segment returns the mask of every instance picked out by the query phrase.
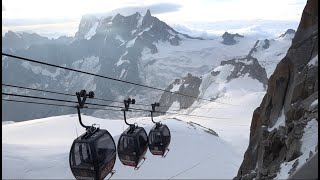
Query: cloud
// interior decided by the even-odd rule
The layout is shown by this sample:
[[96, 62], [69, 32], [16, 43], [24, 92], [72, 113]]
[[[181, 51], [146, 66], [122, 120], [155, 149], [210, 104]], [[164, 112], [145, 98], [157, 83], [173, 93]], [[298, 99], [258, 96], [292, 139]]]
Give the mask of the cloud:
[[2, 11], [5, 11], [6, 9], [4, 5], [2, 5]]
[[179, 4], [169, 3], [156, 3], [158, 4], [153, 4], [145, 6], [129, 6], [121, 8], [118, 8], [108, 12], [104, 13], [96, 13], [93, 15], [102, 16], [113, 16], [117, 14], [118, 13], [125, 16], [135, 14], [133, 13], [139, 12], [140, 14], [144, 14], [149, 9], [151, 12], [151, 14], [162, 14], [166, 13], [179, 11], [179, 9], [183, 6]]
[[221, 32], [210, 32], [204, 29], [200, 29], [189, 27], [188, 25], [184, 24], [170, 24], [171, 27], [177, 31], [184, 34], [188, 34], [189, 36], [196, 37], [200, 37], [204, 39], [213, 39], [218, 38]]
[[161, 4], [156, 4], [145, 7], [145, 9], [150, 9], [150, 11], [154, 14], [159, 14], [172, 12], [179, 11], [179, 9], [183, 6], [178, 4], [163, 3], [159, 3]]
[[219, 37], [225, 32], [234, 33], [238, 33], [244, 35], [248, 37], [252, 37], [262, 39], [266, 39], [275, 38], [284, 33], [288, 29], [297, 29], [299, 22], [297, 21], [288, 21], [266, 20], [240, 20], [238, 21], [226, 21], [214, 22], [196, 23], [189, 22], [191, 23], [175, 24], [170, 24], [176, 31], [187, 34], [194, 37], [201, 37], [205, 39], [214, 39]]
[[80, 22], [80, 20], [75, 18], [55, 19], [42, 18], [36, 19], [13, 19], [3, 18], [2, 21], [2, 26], [24, 26], [31, 25], [46, 24], [65, 23], [76, 22]]

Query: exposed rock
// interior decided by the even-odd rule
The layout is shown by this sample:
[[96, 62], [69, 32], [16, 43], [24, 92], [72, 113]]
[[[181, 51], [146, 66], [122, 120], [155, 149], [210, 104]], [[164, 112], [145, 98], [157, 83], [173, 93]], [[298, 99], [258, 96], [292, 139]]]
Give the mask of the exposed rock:
[[91, 15], [86, 15], [82, 17], [79, 25], [77, 33], [75, 35], [75, 39], [85, 38], [85, 36], [90, 30], [98, 20], [95, 16]]
[[[236, 78], [241, 77], [247, 74], [248, 74], [248, 76], [254, 79], [256, 79], [260, 82], [266, 86], [267, 82], [268, 81], [266, 72], [264, 68], [262, 68], [257, 59], [250, 56], [247, 56], [247, 57], [236, 59], [235, 59], [224, 61], [221, 62], [221, 66], [228, 64], [233, 65], [234, 67], [234, 69], [229, 73], [231, 74], [227, 77], [227, 81], [229, 81]], [[217, 72], [212, 72], [212, 75], [217, 74]]]
[[[199, 88], [202, 81], [201, 79], [188, 73], [187, 77], [185, 77], [181, 79], [177, 79], [165, 89], [168, 91], [172, 91], [178, 93], [185, 94], [191, 96], [197, 97], [201, 93], [200, 92]], [[196, 99], [197, 98], [190, 98], [172, 93], [166, 92], [164, 92], [161, 97], [160, 101], [159, 101], [161, 106], [162, 106], [159, 111], [166, 112], [169, 108], [175, 101], [179, 103], [180, 107], [180, 108], [176, 110], [182, 109], [186, 109], [192, 105]], [[173, 90], [174, 87], [179, 87], [175, 89], [177, 90]]]
[[244, 36], [237, 34], [239, 33], [233, 34], [231, 34], [227, 32], [225, 32], [222, 36], [223, 40], [224, 41], [220, 42], [226, 45], [232, 45], [236, 43], [237, 41], [236, 42], [235, 37], [238, 37], [243, 38]]
[[[297, 158], [302, 155], [301, 148], [302, 143], [301, 139], [304, 133], [305, 128], [308, 122], [315, 118], [318, 120], [317, 115], [316, 102], [318, 98], [318, 67], [317, 63], [313, 66], [307, 65], [309, 61], [318, 55], [318, 0], [309, 0], [303, 12], [300, 24], [291, 45], [286, 55], [277, 66], [275, 71], [268, 81], [268, 88], [261, 104], [254, 112], [250, 129], [250, 138], [249, 145], [238, 173], [237, 179], [246, 178], [253, 173], [251, 171], [257, 171], [257, 177], [249, 176], [253, 179], [272, 179], [279, 172], [281, 163], [296, 160], [293, 169], [290, 170], [290, 174], [294, 172], [298, 164]], [[285, 118], [285, 125], [275, 128], [270, 132], [266, 128], [274, 127], [283, 111]], [[288, 30], [285, 34], [294, 33], [294, 30]], [[250, 52], [254, 52], [254, 48]]]
[[248, 56], [252, 56], [252, 53], [257, 52], [257, 47], [260, 41], [261, 40], [257, 40], [254, 46], [250, 51], [248, 55]]
[[262, 46], [264, 49], [268, 49], [270, 46], [270, 42], [267, 38], [266, 40], [265, 38], [264, 43]]
[[[210, 76], [209, 79], [211, 79], [211, 75], [214, 77], [218, 76], [220, 73], [220, 67], [229, 66], [233, 67], [231, 71], [227, 70], [229, 72], [223, 72], [223, 74], [230, 74], [226, 77], [226, 83], [234, 79], [247, 76], [253, 78], [251, 79], [256, 79], [260, 82], [266, 87], [267, 81], [267, 75], [265, 69], [261, 67], [261, 66], [256, 58], [250, 57], [249, 56], [242, 58], [229, 60], [220, 62], [220, 66], [211, 71], [207, 76]], [[166, 90], [171, 91], [175, 89], [174, 91], [178, 93], [185, 94], [195, 97], [199, 97], [198, 96], [200, 92], [199, 88], [203, 80], [197, 77], [195, 77], [188, 73], [188, 76], [182, 79], [176, 79], [173, 83], [168, 86]], [[176, 94], [165, 92], [161, 97], [160, 102], [161, 106], [167, 106], [160, 109], [164, 112], [167, 111], [172, 104], [176, 101], [180, 104], [180, 109], [186, 109], [190, 107], [194, 102], [196, 98], [190, 98], [181, 96]], [[219, 91], [220, 92], [213, 97], [211, 97], [211, 101], [217, 98], [225, 92]], [[222, 68], [222, 70], [226, 70]], [[206, 89], [205, 87], [202, 88]]]
[[283, 34], [282, 34], [278, 37], [281, 37], [279, 38], [284, 37], [288, 34], [294, 34], [297, 32], [293, 29], [287, 29], [287, 31]]
[[35, 33], [31, 33], [23, 32], [19, 33], [9, 30], [2, 38], [2, 50], [6, 50], [11, 49], [14, 51], [21, 49], [26, 49], [34, 45], [39, 45], [49, 43], [53, 43], [51, 44], [57, 43], [60, 41], [58, 40], [50, 40], [49, 38], [45, 37], [43, 37]]
[[292, 169], [290, 169], [289, 174], [291, 175], [296, 169], [299, 163], [299, 160], [297, 159], [292, 166]]
[[142, 27], [147, 27], [151, 25], [152, 25], [153, 21], [153, 16], [152, 18], [151, 13], [149, 9], [148, 9], [142, 21]]

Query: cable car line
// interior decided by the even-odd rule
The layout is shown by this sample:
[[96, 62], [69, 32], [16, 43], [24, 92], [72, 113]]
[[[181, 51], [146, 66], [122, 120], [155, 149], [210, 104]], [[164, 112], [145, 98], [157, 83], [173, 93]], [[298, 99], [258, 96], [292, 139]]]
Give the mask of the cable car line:
[[[50, 93], [63, 95], [70, 96], [75, 96], [77, 95], [66, 93], [65, 93], [54, 91], [45, 90], [33, 88], [24, 87], [15, 85], [11, 85], [2, 83], [2, 86], [12, 87], [16, 88], [25, 89], [37, 91], [42, 92], [46, 92]], [[121, 103], [122, 103], [122, 102], [110, 100], [95, 98], [91, 98], [94, 99], [98, 100], [107, 101]]]
[[[35, 63], [53, 67], [67, 70], [85, 74], [94, 76], [102, 78], [120, 82], [129, 84], [142, 87], [160, 91], [166, 92], [183, 96], [191, 98], [203, 100], [211, 102], [213, 102], [213, 101], [209, 99], [201, 98], [193, 96], [180, 93], [176, 92], [172, 92], [164, 89], [154, 87], [136, 83], [118, 79], [109, 77], [107, 76], [96, 74], [80, 70], [70, 68], [57, 65], [49, 63], [43, 62], [36, 60], [31, 59], [19, 56], [9, 54], [1, 52], [3, 53], [1, 54], [8, 57], [12, 57], [12, 58], [21, 60]], [[217, 103], [226, 104], [226, 103], [217, 102]], [[227, 105], [231, 105], [233, 104], [229, 104]]]
[[[35, 96], [25, 95], [18, 94], [4, 93], [2, 91], [2, 95], [16, 96], [19, 97], [31, 98], [45, 100], [55, 101], [71, 103], [79, 103], [75, 101], [73, 101], [61, 99], [48, 98]], [[121, 108], [120, 106], [116, 106], [100, 104], [90, 103], [85, 103], [89, 105], [99, 106], [103, 106], [115, 108]], [[145, 111], [147, 110], [139, 109], [132, 108], [134, 110], [141, 111]], [[74, 105], [73, 107], [75, 107]]]
[[[74, 101], [59, 99], [49, 98], [33, 96], [25, 95], [16, 94], [6, 93], [2, 92], [2, 95], [16, 96], [18, 97], [31, 98], [45, 100], [55, 101], [71, 103], [79, 103], [75, 101]], [[155, 113], [170, 114], [176, 115], [189, 116], [203, 118], [223, 119], [231, 119], [229, 118], [215, 117], [203, 116], [188, 114], [182, 114], [178, 113], [168, 112], [155, 111]], [[102, 104], [88, 103], [85, 104], [90, 105], [91, 105], [103, 107], [119, 108], [123, 108], [124, 107], [118, 106], [106, 105]], [[136, 111], [145, 112], [150, 112], [150, 110], [135, 108], [129, 108]], [[92, 109], [94, 108], [89, 108]]]
[[[61, 99], [48, 98], [35, 96], [25, 95], [18, 94], [6, 93], [2, 92], [2, 95], [14, 96], [18, 97], [31, 98], [44, 100], [55, 101], [71, 103], [77, 103], [79, 102], [67, 100]], [[123, 108], [120, 106], [116, 106], [100, 104], [90, 103], [85, 103], [89, 105], [90, 105], [106, 107], [117, 108]], [[149, 110], [135, 108], [131, 108], [132, 110], [145, 112], [149, 112]], [[161, 113], [166, 113], [164, 112], [158, 112]], [[75, 107], [77, 106], [72, 106]], [[92, 109], [94, 108], [89, 108]]]
[[[63, 107], [75, 108], [75, 106], [69, 105], [60, 104], [46, 103], [41, 102], [25, 101], [20, 100], [6, 99], [1, 99], [4, 101], [16, 102], [21, 103], [37, 104], [42, 105], [50, 105], [54, 106]], [[93, 109], [100, 110], [113, 111], [117, 111], [119, 110], [113, 109], [108, 109], [98, 108], [88, 107], [85, 109]]]
[[2, 97], [2, 101], [7, 101], [16, 102], [27, 103], [34, 104], [49, 105], [63, 107], [68, 107], [73, 108], [76, 106], [66, 105], [59, 104], [45, 103], [39, 102], [25, 101], [18, 100], [8, 99], [3, 99]]
[[[78, 102], [74, 101], [59, 99], [50, 98], [40, 97], [35, 96], [23, 95], [18, 94], [4, 93], [2, 92], [3, 95], [15, 96], [20, 97], [31, 98], [45, 100], [55, 101], [71, 103], [76, 103]], [[171, 112], [167, 112], [155, 111], [157, 113], [161, 113], [166, 114], [164, 113], [176, 115], [190, 116], [202, 118], [206, 118], [223, 119], [231, 119], [229, 118], [214, 117], [202, 116], [186, 114], [175, 113]], [[88, 103], [86, 104], [90, 105], [106, 107], [119, 108], [123, 108], [119, 106], [106, 105], [102, 104]], [[143, 112], [149, 112], [149, 110], [136, 108], [130, 108], [133, 110]], [[94, 108], [89, 108], [92, 109]]]
[[[45, 92], [55, 94], [70, 96], [74, 97], [75, 96], [77, 95], [66, 93], [61, 92], [46, 90], [33, 88], [25, 87], [21, 86], [13, 85], [2, 83], [2, 86], [5, 86], [15, 88], [30, 90], [42, 92]], [[92, 98], [92, 99], [104, 101], [109, 102], [121, 103], [122, 104], [123, 102], [111, 100], [98, 98]], [[160, 107], [166, 107], [183, 108], [189, 108], [187, 107], [183, 107], [167, 106], [161, 106], [160, 104]], [[135, 105], [138, 105], [145, 106], [149, 107], [151, 105], [141, 104], [136, 103]], [[211, 108], [194, 107], [192, 108], [207, 109], [213, 109]], [[170, 110], [173, 111], [177, 111], [177, 112], [181, 110]]]

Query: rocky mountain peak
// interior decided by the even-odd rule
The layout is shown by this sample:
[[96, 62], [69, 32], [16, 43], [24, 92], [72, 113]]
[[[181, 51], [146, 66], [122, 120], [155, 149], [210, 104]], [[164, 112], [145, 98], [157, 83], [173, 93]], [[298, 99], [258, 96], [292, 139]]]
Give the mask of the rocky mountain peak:
[[[175, 92], [189, 95], [197, 97], [200, 93], [199, 87], [200, 87], [202, 81], [201, 78], [192, 75], [192, 74], [188, 73], [187, 76], [180, 79], [177, 79], [166, 88], [167, 91]], [[162, 94], [160, 101], [159, 101], [162, 107], [161, 107], [160, 111], [166, 112], [169, 108], [174, 102], [178, 103], [179, 109], [186, 109], [192, 105], [196, 99], [194, 98], [187, 98], [183, 96], [179, 96], [179, 95], [167, 92], [166, 92]]]
[[237, 37], [241, 38], [245, 37], [244, 36], [237, 34], [239, 33], [233, 34], [226, 32], [222, 35], [223, 40], [224, 41], [220, 42], [226, 45], [232, 45], [236, 43], [237, 42], [235, 38]]
[[270, 40], [266, 39], [264, 40], [257, 40], [255, 44], [251, 49], [248, 55], [248, 56], [252, 56], [253, 53], [257, 52], [259, 48], [268, 49], [270, 46]]
[[29, 47], [32, 45], [49, 43], [53, 43], [57, 41], [53, 40], [50, 40], [49, 38], [41, 36], [35, 33], [23, 32], [14, 32], [10, 30], [9, 30], [2, 39], [3, 43], [2, 42], [3, 46], [2, 49], [10, 49], [10, 48], [15, 51], [15, 50], [28, 48]]
[[280, 35], [279, 37], [282, 38], [287, 36], [287, 35], [291, 36], [289, 35], [293, 35], [297, 32], [293, 29], [287, 29], [285, 33]]
[[115, 23], [120, 23], [122, 19], [124, 19], [125, 16], [124, 16], [119, 13], [118, 13], [113, 17], [112, 22]]
[[151, 16], [151, 13], [149, 9], [148, 9], [144, 17], [143, 18], [142, 23], [142, 27], [147, 27], [152, 25], [153, 21], [154, 18]]
[[[253, 79], [257, 79], [260, 82], [266, 87], [268, 79], [267, 76], [265, 69], [261, 67], [261, 66], [256, 58], [249, 56], [247, 56], [243, 58], [229, 60], [221, 62], [221, 66], [230, 65], [234, 67], [230, 73], [227, 77], [227, 82], [232, 81], [230, 80], [235, 79], [247, 75]], [[213, 71], [210, 73], [214, 75], [218, 73], [213, 70]]]
[[78, 29], [78, 30], [75, 35], [75, 39], [80, 39], [85, 38], [85, 36], [95, 24], [96, 22], [97, 24], [98, 18], [96, 16], [92, 15], [85, 15], [81, 17], [80, 23]]
[[5, 33], [4, 37], [9, 37], [7, 38], [12, 37], [19, 38], [19, 37], [16, 33], [11, 30], [9, 30], [9, 31]]

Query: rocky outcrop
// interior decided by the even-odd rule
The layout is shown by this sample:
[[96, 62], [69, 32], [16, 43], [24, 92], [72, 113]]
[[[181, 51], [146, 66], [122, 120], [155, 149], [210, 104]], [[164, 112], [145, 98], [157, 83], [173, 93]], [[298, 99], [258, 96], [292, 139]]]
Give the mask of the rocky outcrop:
[[278, 37], [281, 37], [279, 38], [284, 37], [289, 34], [294, 34], [297, 32], [293, 29], [287, 29], [287, 31], [283, 34], [282, 34]]
[[260, 46], [264, 49], [268, 49], [270, 46], [270, 40], [266, 39], [262, 41], [261, 40], [257, 40], [253, 48], [252, 47], [248, 55], [249, 56], [253, 56], [251, 55], [255, 52], [257, 52], [257, 48]]
[[[207, 92], [206, 91], [210, 85], [222, 83], [223, 84], [227, 83], [238, 78], [247, 76], [260, 82], [264, 85], [264, 88], [266, 88], [267, 80], [267, 75], [265, 69], [261, 67], [257, 59], [249, 56], [245, 56], [247, 57], [223, 61], [221, 61], [220, 66], [214, 69], [203, 77], [200, 78], [193, 76], [189, 73], [187, 77], [180, 79], [176, 79], [173, 83], [168, 86], [166, 90], [169, 91], [196, 97], [203, 95], [203, 94], [200, 94], [200, 85], [203, 93]], [[174, 103], [175, 101], [179, 103], [180, 107], [179, 109], [187, 109], [195, 102], [196, 98], [186, 97], [172, 93], [166, 92], [162, 94], [160, 101], [161, 109], [162, 112], [166, 112]], [[217, 94], [212, 95], [209, 99], [213, 100], [223, 95], [225, 91], [217, 91]]]
[[95, 16], [91, 15], [86, 15], [82, 17], [79, 25], [78, 30], [75, 35], [75, 39], [85, 38], [85, 36], [90, 30], [94, 25], [94, 24], [98, 22], [98, 20]]
[[[181, 79], [177, 79], [171, 84], [166, 88], [166, 91], [170, 91], [173, 92], [187, 95], [197, 97], [200, 93], [200, 92], [199, 88], [202, 81], [199, 77], [193, 76], [189, 72], [188, 76]], [[179, 103], [179, 109], [186, 109], [192, 105], [196, 99], [197, 98], [190, 98], [176, 94], [167, 92], [164, 92], [161, 97], [160, 101], [160, 106], [162, 106], [159, 110], [159, 111], [166, 112], [175, 101]]]
[[[318, 91], [318, 0], [309, 0], [303, 12], [300, 24], [287, 54], [277, 66], [273, 74], [269, 79], [267, 92], [258, 108], [254, 111], [250, 131], [250, 142], [237, 176], [235, 179], [272, 179], [276, 177], [282, 163], [292, 162], [293, 165], [289, 173], [293, 173], [298, 165], [305, 163], [298, 160], [302, 153], [301, 148], [302, 143], [301, 139], [304, 133], [306, 125], [312, 120], [318, 121], [318, 111], [317, 107]], [[283, 124], [278, 125], [281, 118], [285, 118]], [[313, 151], [317, 151], [316, 147]]]
[[25, 32], [17, 33], [10, 30], [4, 35], [4, 36], [2, 39], [2, 50], [4, 50], [11, 49], [15, 51], [19, 49], [26, 49], [33, 45], [39, 45], [49, 43], [54, 43], [55, 40], [49, 40], [47, 37], [43, 37], [35, 33], [29, 33]]
[[[228, 82], [233, 79], [235, 79], [239, 77], [245, 76], [246, 74], [253, 79], [257, 79], [260, 82], [266, 87], [268, 81], [266, 72], [264, 68], [262, 68], [257, 59], [250, 56], [245, 56], [247, 57], [242, 58], [223, 61], [221, 63], [222, 66], [228, 64], [234, 66], [233, 70], [232, 70], [227, 78], [227, 82]], [[215, 71], [211, 72], [214, 73], [214, 72]]]
[[227, 32], [226, 32], [222, 35], [223, 41], [220, 43], [227, 45], [232, 45], [237, 43], [235, 42], [237, 42], [235, 38], [240, 37], [238, 38], [243, 38], [244, 36], [237, 34], [239, 33], [234, 34], [231, 34]]

